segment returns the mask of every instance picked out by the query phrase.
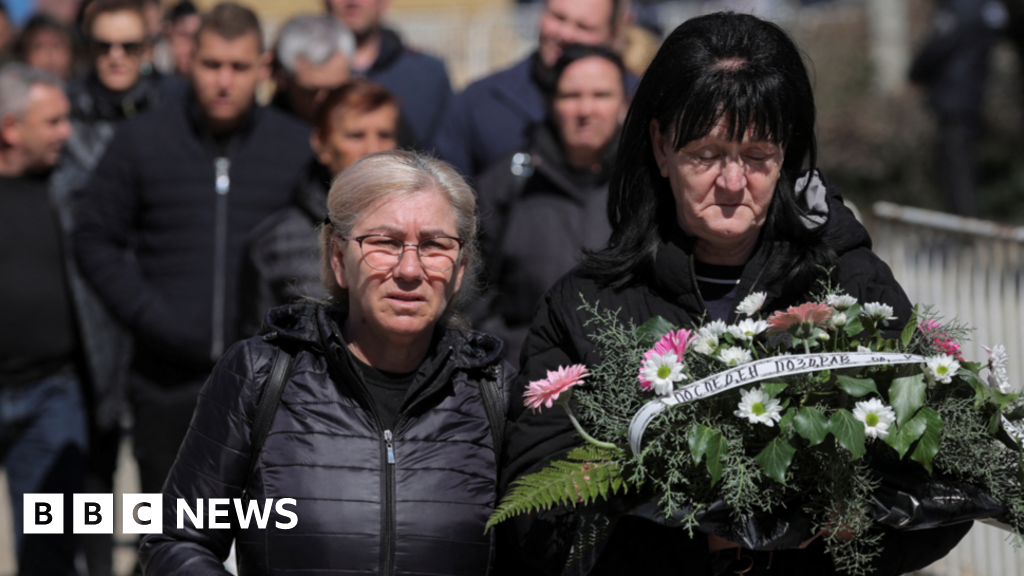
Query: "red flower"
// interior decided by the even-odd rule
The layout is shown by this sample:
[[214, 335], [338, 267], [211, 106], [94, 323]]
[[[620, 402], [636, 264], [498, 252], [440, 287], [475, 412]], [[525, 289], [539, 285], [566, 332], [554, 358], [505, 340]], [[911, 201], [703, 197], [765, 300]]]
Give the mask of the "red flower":
[[813, 337], [818, 329], [834, 329], [828, 322], [834, 310], [826, 304], [809, 302], [798, 306], [788, 308], [785, 312], [779, 311], [774, 312], [767, 320], [768, 326], [768, 332], [773, 334], [777, 333], [788, 332], [798, 339], [808, 339]]
[[952, 340], [947, 333], [941, 330], [941, 325], [934, 320], [926, 320], [918, 323], [918, 329], [926, 336], [931, 339], [936, 346], [946, 355], [955, 357], [959, 360], [963, 360], [960, 349], [960, 345]]
[[531, 382], [524, 394], [524, 406], [535, 410], [544, 406], [551, 408], [562, 392], [569, 390], [572, 386], [582, 383], [584, 378], [589, 375], [587, 368], [582, 363], [565, 367], [561, 367], [556, 371], [548, 371], [546, 379]]

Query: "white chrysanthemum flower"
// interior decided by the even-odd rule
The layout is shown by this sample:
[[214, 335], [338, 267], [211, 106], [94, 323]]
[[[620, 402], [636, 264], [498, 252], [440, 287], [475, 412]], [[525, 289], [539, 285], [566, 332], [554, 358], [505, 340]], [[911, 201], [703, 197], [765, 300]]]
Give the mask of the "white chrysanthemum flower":
[[862, 345], [858, 345], [857, 350], [858, 353], [869, 353], [873, 352], [871, 349], [867, 347]]
[[763, 320], [754, 320], [749, 318], [739, 322], [738, 324], [728, 328], [729, 332], [736, 338], [743, 341], [751, 341], [759, 334], [763, 332], [767, 329], [767, 322]]
[[760, 423], [772, 427], [781, 419], [782, 408], [778, 399], [770, 399], [768, 394], [762, 388], [750, 390], [741, 390], [741, 400], [734, 414], [739, 417], [748, 419], [752, 423]]
[[955, 357], [942, 354], [938, 355], [932, 356], [927, 359], [926, 365], [927, 369], [938, 383], [950, 383], [952, 378], [960, 368], [960, 363]]
[[713, 355], [719, 344], [719, 340], [717, 336], [706, 334], [698, 334], [691, 344], [691, 349], [700, 354], [707, 356]]
[[722, 362], [731, 367], [737, 366], [752, 361], [752, 356], [749, 350], [742, 348], [733, 346], [725, 349], [719, 352], [717, 359]]
[[1003, 344], [997, 344], [991, 349], [983, 347], [989, 355], [988, 364], [989, 374], [987, 378], [989, 386], [997, 390], [1002, 393], [1006, 394], [1011, 392], [1007, 368], [1007, 363], [1009, 359], [1006, 348]]
[[683, 364], [679, 362], [675, 352], [668, 352], [664, 354], [652, 354], [650, 358], [645, 361], [643, 368], [643, 378], [651, 383], [653, 389], [657, 395], [664, 396], [670, 395], [674, 389], [675, 383], [686, 379], [683, 369]]
[[893, 316], [894, 311], [893, 307], [888, 305], [877, 302], [872, 302], [864, 305], [862, 309], [862, 315], [870, 318], [876, 322], [881, 322], [882, 324], [887, 326], [889, 320], [896, 320], [896, 316]]
[[742, 300], [736, 309], [737, 314], [741, 314], [751, 316], [759, 312], [766, 299], [766, 292], [756, 292], [750, 294]]
[[833, 323], [837, 328], [841, 328], [845, 326], [848, 322], [848, 318], [844, 312], [839, 312], [834, 315], [832, 319]]
[[829, 294], [826, 299], [827, 304], [833, 308], [840, 311], [845, 311], [857, 303], [857, 298], [844, 294]]
[[700, 328], [698, 332], [702, 335], [712, 335], [718, 337], [723, 335], [729, 330], [725, 322], [721, 320], [715, 320]]
[[854, 416], [865, 425], [865, 436], [869, 438], [879, 438], [883, 439], [888, 435], [890, 426], [896, 419], [895, 411], [877, 398], [873, 398], [868, 400], [857, 402], [853, 411]]
[[818, 329], [815, 334], [816, 338], [821, 341], [828, 341], [831, 336], [826, 330]]

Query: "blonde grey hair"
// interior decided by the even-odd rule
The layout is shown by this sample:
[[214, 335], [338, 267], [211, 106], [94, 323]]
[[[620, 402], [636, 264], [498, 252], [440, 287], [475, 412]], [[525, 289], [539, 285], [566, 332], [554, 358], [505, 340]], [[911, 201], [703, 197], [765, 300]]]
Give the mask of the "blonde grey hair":
[[0, 67], [0, 119], [10, 114], [19, 119], [23, 118], [29, 107], [30, 94], [32, 86], [39, 84], [50, 86], [60, 90], [64, 90], [64, 85], [56, 76], [49, 72], [33, 68], [24, 63], [9, 63]]
[[400, 150], [390, 150], [369, 155], [356, 162], [339, 174], [332, 184], [327, 200], [328, 220], [320, 229], [321, 261], [321, 282], [336, 303], [344, 307], [348, 306], [348, 291], [338, 285], [331, 263], [331, 247], [334, 237], [348, 237], [364, 212], [384, 201], [426, 190], [437, 190], [447, 198], [455, 214], [458, 236], [465, 241], [460, 262], [466, 268], [460, 289], [445, 314], [443, 321], [451, 321], [451, 316], [475, 288], [475, 273], [479, 250], [476, 239], [477, 233], [476, 198], [474, 191], [452, 166], [438, 159], [419, 153]]
[[355, 53], [356, 43], [354, 34], [330, 15], [299, 15], [286, 22], [279, 32], [276, 50], [277, 61], [289, 75], [295, 74], [297, 58], [302, 58], [315, 67], [321, 65], [340, 52], [349, 63]]

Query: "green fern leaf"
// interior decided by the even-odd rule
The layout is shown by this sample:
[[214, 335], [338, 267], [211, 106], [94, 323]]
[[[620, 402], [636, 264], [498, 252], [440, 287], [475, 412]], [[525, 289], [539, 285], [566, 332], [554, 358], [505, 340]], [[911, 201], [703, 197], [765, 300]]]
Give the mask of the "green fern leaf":
[[628, 492], [628, 485], [623, 479], [620, 465], [614, 458], [618, 453], [587, 445], [575, 449], [568, 454], [566, 460], [552, 462], [550, 466], [538, 472], [522, 477], [514, 482], [513, 487], [492, 514], [486, 526], [485, 530], [511, 517], [532, 512], [549, 509], [554, 505], [573, 506], [592, 503], [600, 498], [606, 499], [611, 495]]

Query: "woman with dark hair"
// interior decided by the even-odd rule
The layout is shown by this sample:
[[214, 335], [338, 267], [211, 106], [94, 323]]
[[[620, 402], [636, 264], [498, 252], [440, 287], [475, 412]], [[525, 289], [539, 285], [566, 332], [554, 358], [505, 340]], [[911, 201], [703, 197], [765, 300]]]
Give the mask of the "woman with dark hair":
[[[668, 36], [640, 83], [625, 122], [610, 187], [608, 211], [612, 232], [608, 248], [589, 254], [583, 265], [560, 280], [540, 301], [524, 350], [518, 391], [557, 367], [579, 363], [594, 367], [602, 361], [590, 336], [589, 314], [579, 309], [582, 300], [618, 314], [621, 321], [641, 323], [657, 315], [688, 329], [707, 319], [735, 322], [735, 306], [749, 293], [765, 292], [764, 314], [806, 301], [826, 282], [865, 302], [878, 301], [892, 306], [899, 321], [889, 326], [896, 331], [910, 319], [911, 305], [887, 266], [870, 251], [870, 237], [815, 168], [814, 99], [799, 49], [780, 27], [748, 15], [721, 13], [691, 19]], [[529, 567], [518, 570], [561, 574], [584, 517], [588, 526], [600, 526], [595, 517], [618, 519], [608, 539], [599, 548], [590, 574], [713, 574], [736, 570], [747, 573], [830, 574], [837, 572], [819, 537], [799, 550], [748, 553], [732, 567], [736, 545], [700, 533], [667, 527], [660, 514], [642, 516], [637, 505], [657, 496], [641, 494], [615, 498], [600, 507], [565, 508], [514, 518], [505, 528], [504, 540]], [[527, 411], [517, 401], [510, 430], [502, 486], [559, 458], [581, 442], [563, 410]], [[945, 554], [970, 529], [968, 524], [914, 532], [884, 532], [883, 554], [872, 562], [877, 574], [900, 574], [920, 568]]]

